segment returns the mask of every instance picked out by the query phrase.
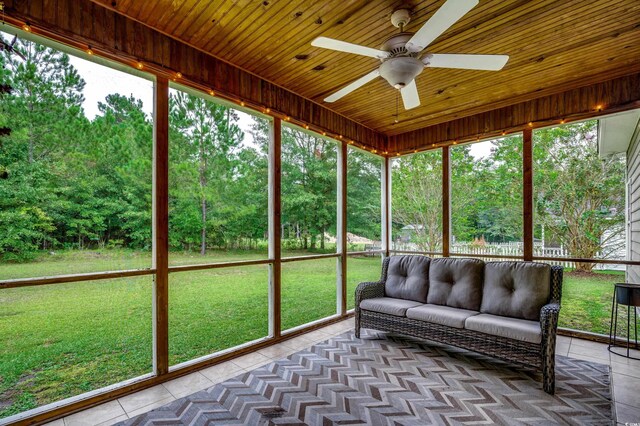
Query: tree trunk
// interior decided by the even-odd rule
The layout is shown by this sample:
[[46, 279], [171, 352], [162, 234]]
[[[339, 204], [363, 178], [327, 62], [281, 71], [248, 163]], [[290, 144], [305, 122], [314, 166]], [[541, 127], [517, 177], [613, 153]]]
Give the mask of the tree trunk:
[[201, 242], [201, 247], [200, 254], [204, 256], [206, 253], [206, 222], [207, 212], [206, 199], [203, 194], [201, 202], [202, 202], [201, 208], [202, 210], [202, 219]]
[[206, 174], [207, 170], [207, 163], [205, 147], [205, 142], [201, 133], [199, 141], [199, 179], [201, 202], [202, 229], [201, 230], [201, 246], [200, 253], [203, 257], [206, 253], [206, 232], [207, 210], [205, 190], [206, 190], [207, 182]]
[[577, 271], [589, 272], [593, 272], [592, 271], [595, 265], [594, 263], [582, 262], [576, 262], [575, 266]]

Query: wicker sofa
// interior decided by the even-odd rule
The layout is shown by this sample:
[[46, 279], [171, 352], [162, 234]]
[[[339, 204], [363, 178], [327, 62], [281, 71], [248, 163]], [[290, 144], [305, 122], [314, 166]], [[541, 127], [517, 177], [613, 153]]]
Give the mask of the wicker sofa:
[[383, 263], [381, 281], [360, 283], [356, 290], [356, 337], [360, 337], [360, 328], [368, 328], [404, 334], [461, 347], [542, 371], [544, 391], [553, 395], [555, 388], [555, 345], [562, 284], [562, 268], [534, 262], [485, 262], [476, 259], [456, 258], [433, 259], [423, 256], [408, 255], [387, 257]]

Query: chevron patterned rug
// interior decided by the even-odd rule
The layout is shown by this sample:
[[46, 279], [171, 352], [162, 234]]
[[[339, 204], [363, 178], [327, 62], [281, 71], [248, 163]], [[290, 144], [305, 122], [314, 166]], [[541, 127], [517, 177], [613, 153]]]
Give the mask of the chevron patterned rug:
[[613, 424], [608, 366], [560, 356], [557, 360], [557, 390], [554, 396], [543, 393], [537, 373], [527, 373], [516, 367], [478, 354], [402, 336], [363, 330], [363, 339], [357, 339], [349, 332], [231, 379], [119, 424], [124, 425], [437, 425], [494, 424], [510, 425], [585, 424]]

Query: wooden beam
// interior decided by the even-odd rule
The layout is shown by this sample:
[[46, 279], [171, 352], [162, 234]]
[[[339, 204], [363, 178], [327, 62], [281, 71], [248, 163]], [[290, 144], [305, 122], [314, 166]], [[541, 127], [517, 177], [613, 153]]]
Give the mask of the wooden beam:
[[383, 256], [387, 258], [390, 254], [391, 246], [391, 223], [392, 219], [391, 214], [391, 198], [392, 184], [391, 177], [390, 158], [386, 157], [382, 163], [381, 170], [381, 233], [382, 247]]
[[282, 173], [281, 162], [281, 137], [282, 131], [281, 120], [277, 117], [272, 120], [270, 128], [269, 153], [269, 186], [268, 190], [269, 196], [268, 206], [269, 214], [269, 258], [273, 260], [269, 269], [269, 335], [275, 338], [281, 337], [281, 264], [282, 260], [281, 243], [281, 177]]
[[451, 217], [451, 200], [450, 181], [451, 177], [450, 168], [450, 150], [448, 146], [442, 147], [442, 249], [443, 257], [450, 257], [450, 243], [451, 237], [450, 233]]
[[326, 254], [322, 254], [303, 256], [297, 256], [285, 257], [281, 258], [281, 263], [285, 263], [292, 262], [312, 260], [332, 258], [338, 258], [342, 255], [339, 253], [330, 253]]
[[347, 196], [348, 192], [347, 183], [347, 166], [348, 152], [347, 143], [341, 142], [339, 146], [337, 166], [337, 235], [337, 252], [340, 256], [337, 260], [337, 275], [336, 279], [337, 285], [337, 313], [344, 315], [347, 311], [347, 213]]
[[60, 284], [75, 282], [102, 280], [138, 276], [151, 275], [155, 273], [155, 269], [139, 269], [137, 270], [109, 271], [101, 272], [61, 275], [49, 277], [20, 278], [0, 281], [0, 289], [24, 287], [45, 285]]
[[254, 260], [238, 261], [222, 262], [202, 264], [185, 265], [171, 266], [169, 268], [169, 273], [193, 271], [226, 268], [247, 266], [258, 265], [263, 265], [270, 264], [274, 261], [271, 259], [264, 259], [262, 260]]
[[428, 256], [441, 256], [444, 255], [440, 252], [423, 251], [405, 250], [392, 250], [391, 253], [394, 254], [418, 254]]
[[530, 122], [536, 127], [540, 127], [597, 117], [613, 113], [640, 108], [640, 73], [633, 74], [552, 95], [537, 98], [494, 110], [462, 118], [389, 137], [387, 148], [389, 155], [413, 153], [416, 149], [421, 150], [433, 149], [445, 145], [496, 137], [506, 134], [520, 132], [529, 127]]
[[169, 91], [168, 78], [158, 77], [154, 86], [154, 134], [153, 157], [153, 266], [156, 271], [153, 290], [153, 339], [154, 343], [153, 360], [154, 371], [157, 376], [167, 374], [169, 365], [168, 342], [168, 255], [169, 248], [168, 237], [168, 210], [169, 130]]
[[524, 260], [529, 261], [533, 259], [533, 170], [533, 153], [532, 130], [530, 127], [523, 130], [523, 254]]

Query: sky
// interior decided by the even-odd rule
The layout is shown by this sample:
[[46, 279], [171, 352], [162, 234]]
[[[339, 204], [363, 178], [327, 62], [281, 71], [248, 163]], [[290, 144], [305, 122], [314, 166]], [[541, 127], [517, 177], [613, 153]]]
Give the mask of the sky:
[[[153, 82], [124, 72], [109, 68], [75, 56], [70, 55], [70, 62], [77, 70], [86, 83], [83, 94], [85, 98], [83, 105], [86, 117], [92, 119], [99, 114], [97, 102], [104, 102], [107, 95], [117, 93], [127, 96], [132, 96], [142, 101], [144, 112], [151, 116], [153, 108]], [[253, 121], [252, 116], [241, 111], [237, 111], [239, 118], [239, 126], [245, 133], [245, 142], [252, 143], [252, 138], [249, 132]]]

